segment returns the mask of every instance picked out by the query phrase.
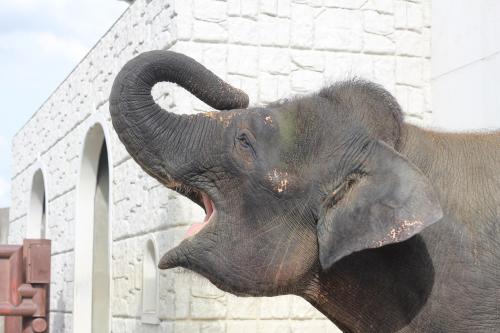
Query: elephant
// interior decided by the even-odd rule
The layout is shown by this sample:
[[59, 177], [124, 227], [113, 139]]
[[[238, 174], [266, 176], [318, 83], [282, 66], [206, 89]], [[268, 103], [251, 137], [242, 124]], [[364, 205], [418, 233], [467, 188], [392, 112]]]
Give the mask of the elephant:
[[[244, 92], [228, 84], [195, 60], [183, 54], [163, 50], [142, 53], [125, 64], [114, 81], [109, 101], [113, 126], [128, 152], [144, 171], [165, 186], [185, 196], [204, 209], [207, 214], [203, 222], [191, 226], [185, 239], [159, 259], [159, 269], [182, 267], [204, 276], [220, 289], [239, 296], [272, 296], [290, 294], [304, 298], [345, 332], [497, 332], [500, 328], [500, 131], [473, 133], [450, 133], [427, 129], [405, 122], [402, 110], [395, 98], [380, 85], [358, 78], [336, 82], [310, 94], [282, 99], [264, 106], [248, 107], [249, 99]], [[191, 114], [175, 114], [162, 109], [152, 98], [151, 89], [160, 80], [177, 84], [216, 110]]]

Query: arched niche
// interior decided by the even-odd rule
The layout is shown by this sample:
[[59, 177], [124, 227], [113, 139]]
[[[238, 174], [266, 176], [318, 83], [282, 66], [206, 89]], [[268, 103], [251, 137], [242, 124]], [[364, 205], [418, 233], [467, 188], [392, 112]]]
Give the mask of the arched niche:
[[145, 244], [143, 251], [142, 282], [142, 314], [141, 319], [143, 323], [150, 324], [158, 324], [159, 322], [158, 314], [159, 296], [159, 272], [157, 267], [158, 253], [155, 239], [151, 236]]
[[89, 127], [84, 141], [77, 187], [76, 217], [75, 224], [75, 263], [73, 324], [74, 332], [109, 333], [111, 328], [110, 313], [111, 281], [111, 234], [110, 230], [111, 220], [111, 200], [110, 191], [111, 187], [110, 162], [107, 136], [101, 121]]
[[47, 202], [45, 181], [44, 174], [41, 167], [37, 167], [32, 178], [30, 196], [29, 201], [28, 220], [26, 232], [26, 238], [46, 238]]

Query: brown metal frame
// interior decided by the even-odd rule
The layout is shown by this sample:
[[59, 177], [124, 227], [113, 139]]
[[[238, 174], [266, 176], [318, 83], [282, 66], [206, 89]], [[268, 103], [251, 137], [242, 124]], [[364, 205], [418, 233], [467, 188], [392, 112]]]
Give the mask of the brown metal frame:
[[26, 333], [39, 333], [48, 332], [49, 328], [50, 275], [51, 249], [51, 240], [43, 240], [25, 239], [22, 246], [18, 245], [0, 245], [0, 316], [5, 316], [5, 328], [7, 333], [15, 333], [19, 332]]

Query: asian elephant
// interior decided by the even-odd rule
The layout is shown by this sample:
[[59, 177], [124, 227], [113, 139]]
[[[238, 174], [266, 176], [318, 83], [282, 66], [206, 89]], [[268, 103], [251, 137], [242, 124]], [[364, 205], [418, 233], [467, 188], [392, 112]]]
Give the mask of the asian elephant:
[[[248, 108], [248, 95], [226, 83], [196, 61], [184, 55], [168, 51], [152, 51], [141, 54], [126, 64], [115, 79], [110, 98], [110, 112], [116, 132], [130, 154], [147, 173], [169, 188], [187, 197], [205, 209], [206, 220], [189, 228], [187, 237], [160, 260], [159, 269], [181, 266], [201, 274], [221, 289], [242, 296], [300, 295], [346, 332], [500, 332], [500, 132], [480, 133], [444, 133], [423, 129], [404, 122], [401, 109], [394, 97], [381, 86], [359, 79], [338, 82], [308, 95], [278, 101], [265, 106]], [[159, 81], [175, 82], [215, 109], [224, 111], [182, 115], [167, 112], [156, 104], [151, 95], [151, 88]]]

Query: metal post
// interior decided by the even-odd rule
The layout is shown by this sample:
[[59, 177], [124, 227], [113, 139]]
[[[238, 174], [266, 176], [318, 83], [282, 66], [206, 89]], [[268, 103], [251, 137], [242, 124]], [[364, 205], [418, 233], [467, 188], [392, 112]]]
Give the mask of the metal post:
[[39, 333], [48, 332], [49, 324], [50, 277], [51, 245], [50, 240], [43, 240], [25, 239], [22, 246], [16, 245], [0, 245], [0, 316], [5, 316], [5, 331], [11, 333]]

